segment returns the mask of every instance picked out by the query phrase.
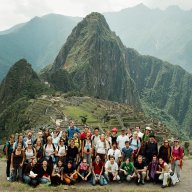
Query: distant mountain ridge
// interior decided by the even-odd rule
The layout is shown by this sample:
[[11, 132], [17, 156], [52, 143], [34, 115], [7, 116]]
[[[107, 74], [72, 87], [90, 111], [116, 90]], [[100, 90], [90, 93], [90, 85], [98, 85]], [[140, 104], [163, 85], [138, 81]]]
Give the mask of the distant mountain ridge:
[[112, 30], [116, 32], [126, 46], [138, 50], [142, 54], [154, 56], [171, 63], [179, 65], [191, 73], [192, 73], [191, 57], [189, 52], [192, 52], [192, 47], [188, 45], [192, 40], [192, 10], [186, 11], [181, 9], [177, 6], [169, 6], [166, 10], [154, 9], [147, 8], [144, 4], [140, 4], [132, 8], [128, 8], [118, 12], [103, 13], [108, 23]]
[[61, 15], [54, 14], [50, 14], [39, 18], [41, 17], [36, 17], [26, 23], [17, 26], [5, 31], [0, 33], [0, 81], [8, 71], [11, 65], [21, 58], [25, 58], [31, 63], [33, 63], [33, 67], [37, 72], [48, 64], [53, 63], [54, 59], [55, 58], [63, 43], [73, 28], [81, 18], [73, 17], [69, 17]]

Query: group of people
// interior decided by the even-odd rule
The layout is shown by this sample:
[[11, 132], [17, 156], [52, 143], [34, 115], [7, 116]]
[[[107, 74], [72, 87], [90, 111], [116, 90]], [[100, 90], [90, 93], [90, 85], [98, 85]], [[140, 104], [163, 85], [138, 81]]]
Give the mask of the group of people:
[[[18, 181], [26, 183], [34, 187], [40, 184], [49, 184], [55, 186], [62, 184], [72, 185], [76, 182], [89, 182], [93, 185], [99, 184], [104, 186], [114, 181], [118, 183], [136, 181], [136, 183], [144, 185], [147, 180], [155, 183], [161, 182], [163, 188], [168, 186], [171, 182], [175, 183], [180, 181], [180, 173], [182, 166], [182, 160], [184, 153], [183, 149], [180, 145], [178, 139], [175, 139], [172, 147], [166, 138], [160, 148], [154, 134], [150, 127], [146, 127], [143, 134], [138, 126], [133, 129], [129, 129], [122, 128], [119, 135], [117, 128], [101, 133], [98, 127], [94, 127], [93, 133], [86, 125], [82, 131], [74, 125], [74, 121], [71, 121], [67, 130], [63, 130], [58, 126], [51, 132], [47, 129], [38, 132], [36, 137], [30, 130], [26, 136], [19, 134], [17, 138], [11, 134], [9, 140], [6, 144], [6, 151], [7, 165], [6, 170], [7, 180], [12, 181]], [[172, 179], [173, 177], [177, 179], [173, 182]]]

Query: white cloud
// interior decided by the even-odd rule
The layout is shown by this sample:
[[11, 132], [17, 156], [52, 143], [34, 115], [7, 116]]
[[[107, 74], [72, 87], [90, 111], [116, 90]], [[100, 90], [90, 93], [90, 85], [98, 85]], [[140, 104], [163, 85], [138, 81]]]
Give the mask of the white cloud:
[[26, 22], [35, 16], [41, 16], [50, 13], [57, 13], [65, 15], [76, 16], [84, 16], [91, 12], [95, 11], [100, 12], [117, 11], [125, 8], [134, 6], [140, 3], [143, 3], [148, 6], [154, 8], [158, 7], [164, 9], [171, 5], [178, 5], [184, 9], [192, 9], [192, 0], [0, 0], [0, 30], [3, 30], [12, 26], [18, 23]]

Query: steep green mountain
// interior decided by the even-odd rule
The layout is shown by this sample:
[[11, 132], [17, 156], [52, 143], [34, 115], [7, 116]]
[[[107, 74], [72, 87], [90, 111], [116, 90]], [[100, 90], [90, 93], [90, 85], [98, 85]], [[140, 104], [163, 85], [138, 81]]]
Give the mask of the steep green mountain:
[[0, 110], [1, 112], [5, 109], [11, 104], [23, 97], [29, 98], [33, 98], [37, 95], [46, 91], [47, 89], [43, 83], [40, 80], [37, 75], [33, 70], [31, 67], [31, 64], [27, 63], [26, 59], [22, 59], [15, 63], [10, 69], [7, 75], [3, 80], [0, 86]]
[[[124, 53], [125, 47], [117, 36], [110, 29], [104, 18], [101, 14], [97, 13], [92, 13], [85, 18], [74, 28], [70, 36], [68, 37], [66, 42], [60, 51], [54, 62], [53, 66], [51, 70], [51, 76], [56, 77], [58, 72], [62, 71], [68, 74], [72, 80], [73, 86], [85, 95], [95, 96], [100, 98], [109, 100], [127, 103], [139, 108], [140, 107], [139, 98], [134, 83], [125, 67], [125, 62]], [[59, 86], [57, 82], [53, 82], [53, 80], [51, 77], [51, 82], [57, 87]]]
[[[168, 114], [174, 118], [178, 124], [178, 129], [183, 130], [187, 130], [189, 134], [192, 123], [192, 119], [191, 115], [192, 111], [192, 75], [184, 70], [179, 66], [175, 66], [153, 57], [147, 56], [142, 56], [132, 49], [127, 49], [127, 55], [126, 53], [127, 62], [127, 66], [132, 78], [133, 78], [142, 101], [146, 105], [152, 109], [157, 111], [161, 109], [159, 116], [163, 116]], [[164, 120], [170, 120], [170, 117], [167, 116], [168, 119]]]
[[191, 59], [186, 59], [191, 57], [191, 45], [189, 50], [189, 44], [192, 40], [192, 10], [188, 11], [182, 10], [176, 6], [172, 6], [163, 11], [158, 9], [151, 9], [142, 4], [132, 8], [128, 8], [118, 12], [105, 13], [104, 15], [111, 29], [115, 31], [120, 37], [123, 43], [128, 47], [134, 48], [143, 54], [151, 55], [167, 61], [174, 64], [178, 64], [191, 73], [192, 71]]
[[33, 67], [36, 71], [41, 69], [48, 64], [52, 63], [53, 61], [67, 37], [70, 33], [72, 29], [77, 23], [81, 18], [69, 17], [61, 15], [52, 14], [41, 17], [35, 17], [30, 21], [26, 23], [18, 25], [4, 32], [0, 32], [0, 81], [1, 81], [9, 69], [12, 64], [13, 63], [21, 58], [26, 58], [29, 62], [33, 64]]
[[[186, 130], [189, 134], [192, 123], [191, 111], [192, 113], [192, 76], [180, 67], [168, 63], [154, 57], [141, 55], [133, 49], [127, 48], [123, 45], [121, 41], [109, 28], [103, 16], [97, 13], [93, 13], [89, 15], [75, 27], [57, 56], [52, 67], [49, 71], [49, 76], [57, 77], [56, 73], [58, 72], [66, 74], [65, 78], [71, 78], [71, 82], [76, 89], [86, 95], [95, 96], [104, 99], [127, 103], [135, 107], [135, 109], [139, 108], [141, 102], [144, 111], [152, 117], [155, 116], [162, 121], [167, 123], [176, 131], [185, 132], [182, 136], [186, 136]], [[58, 78], [56, 83], [50, 77], [49, 80], [55, 87], [59, 87], [59, 81], [65, 83], [63, 80]]]

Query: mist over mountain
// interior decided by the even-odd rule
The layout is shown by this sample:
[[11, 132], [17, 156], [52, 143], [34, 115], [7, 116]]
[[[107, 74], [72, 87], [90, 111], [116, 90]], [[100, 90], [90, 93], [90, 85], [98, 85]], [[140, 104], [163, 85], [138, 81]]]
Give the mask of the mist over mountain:
[[75, 26], [80, 19], [81, 18], [69, 17], [61, 15], [52, 14], [41, 17], [35, 17], [30, 21], [26, 23], [18, 25], [10, 29], [0, 33], [0, 81], [8, 71], [11, 65], [21, 58], [26, 58], [29, 62], [33, 64], [33, 68], [38, 71], [44, 67], [48, 64], [53, 63], [54, 59], [55, 58], [63, 43], [64, 42], [74, 26]]
[[134, 48], [140, 52], [140, 53], [154, 56], [174, 64], [180, 65], [185, 69], [190, 72], [192, 72], [191, 58], [190, 54], [192, 50], [190, 45], [192, 40], [192, 11], [188, 11], [182, 10], [177, 6], [173, 6], [169, 7], [165, 10], [155, 9], [151, 9], [140, 3], [138, 6], [132, 8], [128, 8], [118, 12], [114, 12], [106, 13], [104, 15], [112, 30], [115, 31], [125, 45], [128, 47]]

